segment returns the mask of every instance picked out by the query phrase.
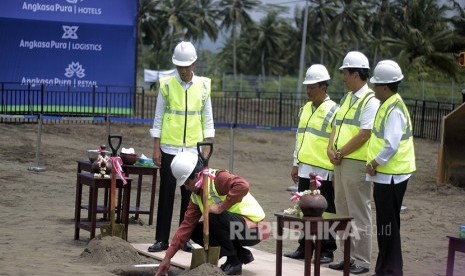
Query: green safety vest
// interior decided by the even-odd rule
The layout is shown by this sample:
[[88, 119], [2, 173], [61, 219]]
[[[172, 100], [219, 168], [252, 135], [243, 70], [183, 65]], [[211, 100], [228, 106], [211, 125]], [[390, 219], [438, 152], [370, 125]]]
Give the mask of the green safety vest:
[[307, 164], [313, 166], [322, 168], [328, 170], [333, 170], [334, 166], [330, 161], [326, 153], [327, 146], [329, 142], [329, 138], [332, 128], [332, 122], [336, 113], [338, 106], [333, 100], [325, 100], [313, 113], [312, 102], [308, 102], [305, 106], [301, 108], [298, 128], [297, 133], [297, 159], [299, 163]]
[[204, 77], [197, 77], [189, 89], [185, 90], [177, 80], [175, 76], [172, 76], [160, 79], [160, 86], [161, 92], [166, 104], [165, 112], [163, 116], [161, 137], [160, 144], [179, 147], [184, 146], [191, 147], [196, 146], [197, 142], [204, 140], [202, 118], [202, 114], [205, 104], [211, 93], [211, 79]]
[[[265, 218], [265, 214], [262, 208], [253, 196], [248, 192], [242, 199], [241, 201], [237, 203], [230, 207], [228, 211], [236, 214], [241, 215], [246, 217], [253, 222], [260, 222]], [[209, 192], [208, 201], [209, 205], [214, 204], [219, 204], [226, 199], [227, 195], [219, 195], [216, 189], [214, 182], [208, 177], [209, 185]], [[191, 196], [191, 200], [194, 204], [198, 205], [200, 210], [203, 212], [202, 194], [198, 195], [192, 192]], [[217, 170], [210, 169], [210, 173], [215, 175]]]
[[[362, 93], [355, 103], [351, 105], [350, 104], [353, 93], [351, 92], [347, 93], [341, 100], [341, 104], [339, 109], [336, 114], [336, 125], [334, 141], [334, 148], [339, 149], [349, 142], [350, 139], [359, 133], [362, 112], [369, 100], [374, 97], [374, 92], [370, 89], [368, 89]], [[344, 158], [357, 160], [366, 161], [367, 147], [368, 143], [364, 143], [360, 148], [349, 154], [344, 156]]]
[[375, 158], [378, 153], [382, 150], [385, 145], [384, 137], [387, 118], [392, 110], [397, 107], [401, 109], [407, 121], [403, 131], [403, 135], [398, 150], [384, 167], [380, 165], [376, 167], [376, 171], [381, 173], [393, 175], [398, 174], [408, 174], [413, 172], [416, 170], [411, 117], [410, 119], [408, 110], [400, 95], [396, 93], [384, 102], [380, 107], [375, 118], [374, 124], [368, 147], [367, 156], [367, 161], [369, 162]]

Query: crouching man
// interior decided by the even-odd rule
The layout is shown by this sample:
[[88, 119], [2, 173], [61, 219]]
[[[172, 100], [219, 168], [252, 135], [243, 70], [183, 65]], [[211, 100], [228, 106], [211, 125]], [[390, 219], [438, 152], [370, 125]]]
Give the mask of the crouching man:
[[[249, 183], [242, 178], [232, 174], [225, 170], [208, 169], [209, 193], [208, 197], [209, 207], [209, 246], [220, 246], [220, 258], [226, 255], [227, 261], [220, 266], [226, 275], [242, 275], [242, 265], [252, 262], [254, 258], [251, 252], [243, 246], [253, 246], [270, 237], [271, 227], [265, 219], [265, 214], [261, 206], [249, 192]], [[163, 260], [158, 268], [156, 276], [165, 275], [168, 271], [171, 259], [182, 246], [190, 239], [199, 244], [203, 245], [203, 221], [199, 221], [203, 213], [202, 194], [202, 182], [204, 170], [202, 159], [190, 152], [180, 152], [174, 158], [171, 165], [172, 172], [177, 181], [178, 186], [185, 185], [192, 193], [191, 198], [184, 219], [175, 234]]]

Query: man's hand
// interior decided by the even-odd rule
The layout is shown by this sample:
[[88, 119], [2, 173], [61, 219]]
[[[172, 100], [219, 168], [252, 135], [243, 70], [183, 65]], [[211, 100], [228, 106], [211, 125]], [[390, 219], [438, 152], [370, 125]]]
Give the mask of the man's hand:
[[335, 165], [340, 165], [341, 163], [342, 157], [335, 153], [337, 152], [333, 150], [328, 148], [327, 151], [327, 155], [329, 158], [331, 163]]
[[375, 169], [378, 164], [377, 165], [376, 161], [372, 161], [367, 164], [365, 168], [366, 168], [366, 173], [371, 176], [375, 176], [376, 174], [376, 169]]
[[208, 206], [209, 210], [209, 213], [216, 214], [221, 214], [223, 211], [218, 204], [213, 204]]
[[153, 160], [154, 164], [160, 168], [161, 168], [161, 151], [159, 147], [155, 147], [153, 153]]
[[168, 275], [168, 271], [170, 266], [170, 259], [164, 258], [162, 262], [160, 264], [159, 268], [158, 268], [156, 273], [155, 276], [164, 276]]
[[291, 178], [293, 182], [294, 183], [298, 183], [298, 168], [297, 166], [293, 166], [291, 170]]

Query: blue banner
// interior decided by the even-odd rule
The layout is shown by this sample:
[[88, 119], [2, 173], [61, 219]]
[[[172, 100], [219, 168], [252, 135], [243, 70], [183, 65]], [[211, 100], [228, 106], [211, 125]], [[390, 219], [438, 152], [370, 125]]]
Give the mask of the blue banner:
[[134, 29], [129, 26], [97, 25], [91, 24], [72, 24], [61, 22], [35, 21], [0, 18], [0, 36], [9, 38], [0, 45], [0, 60], [3, 65], [0, 69], [1, 81], [6, 81], [37, 84], [42, 83], [50, 85], [63, 85], [77, 87], [83, 87], [97, 85], [122, 85], [133, 86], [135, 62]]
[[57, 21], [98, 24], [125, 25], [133, 26], [136, 24], [137, 12], [137, 0], [37, 0], [33, 1], [15, 0], [2, 0], [0, 3], [0, 17], [10, 18], [29, 19], [47, 21]]
[[[136, 62], [137, 8], [137, 0], [38, 0], [34, 1], [4, 0], [0, 2], [0, 35], [3, 39], [0, 45], [0, 82], [12, 82], [28, 85], [66, 86], [76, 89], [111, 85], [135, 87]], [[130, 100], [125, 105], [125, 101], [118, 100], [118, 106], [130, 106]], [[61, 104], [64, 100], [51, 100], [50, 105]]]

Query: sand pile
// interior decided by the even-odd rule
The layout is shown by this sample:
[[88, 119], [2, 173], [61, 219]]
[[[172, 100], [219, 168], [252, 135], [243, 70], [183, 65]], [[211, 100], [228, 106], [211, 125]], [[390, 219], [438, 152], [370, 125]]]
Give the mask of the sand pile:
[[98, 237], [91, 240], [88, 245], [80, 255], [80, 259], [83, 261], [98, 265], [116, 264], [120, 265], [127, 264], [138, 264], [146, 262], [146, 258], [141, 256], [128, 242], [118, 237], [110, 236], [106, 236], [102, 238]]
[[185, 271], [178, 275], [183, 276], [202, 276], [206, 275], [211, 276], [223, 276], [225, 275], [223, 271], [218, 267], [208, 263], [205, 263], [191, 270]]

